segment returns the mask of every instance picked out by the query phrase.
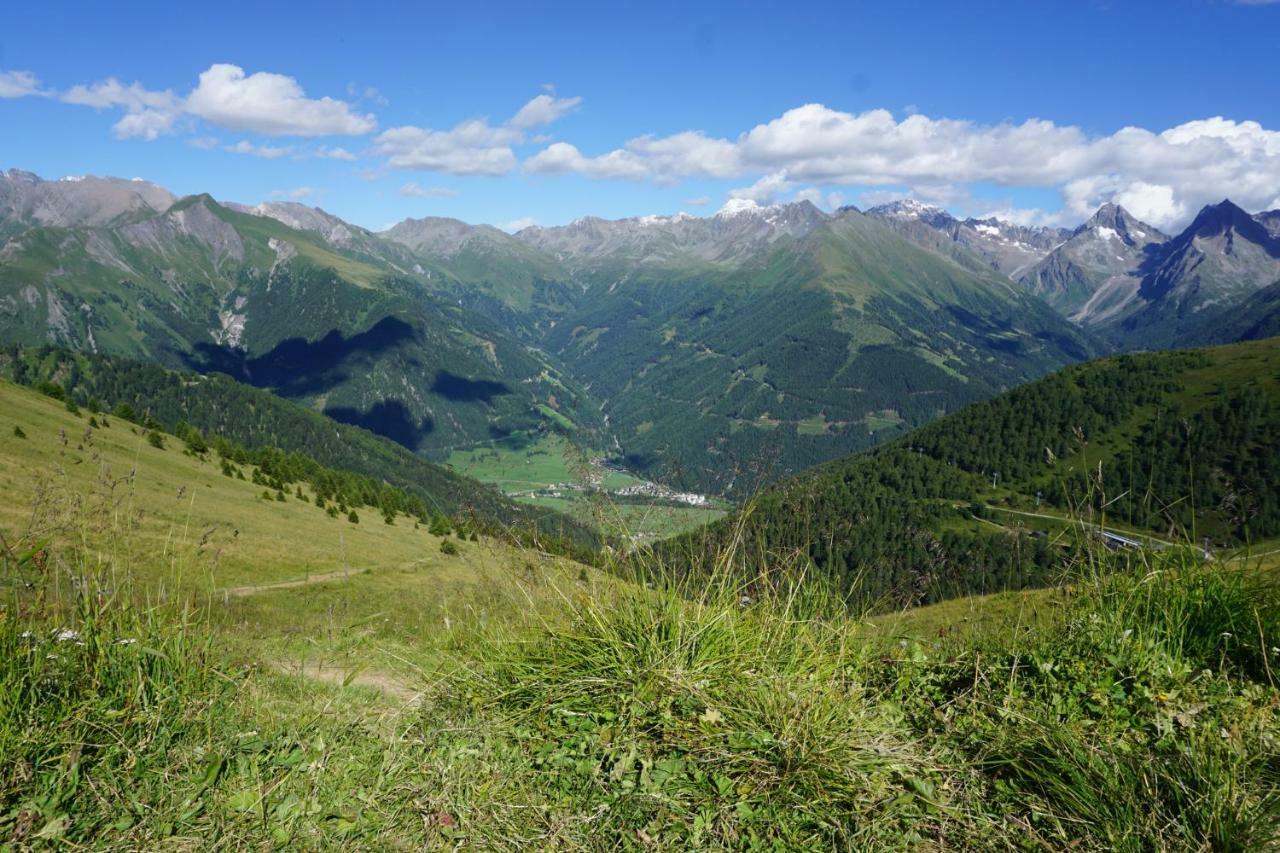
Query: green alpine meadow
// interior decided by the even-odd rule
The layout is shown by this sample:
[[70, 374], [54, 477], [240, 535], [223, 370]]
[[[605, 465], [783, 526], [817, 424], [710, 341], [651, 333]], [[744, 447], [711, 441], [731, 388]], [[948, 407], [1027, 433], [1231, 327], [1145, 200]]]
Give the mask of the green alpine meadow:
[[1124, 4], [805, 4], [429, 4], [361, 7], [267, 4], [93, 6], [54, 0], [5, 10], [0, 57], [0, 851], [1120, 851], [1132, 853], [1280, 852], [1280, 102], [1269, 96], [1280, 5], [1269, 0], [1137, 0]]

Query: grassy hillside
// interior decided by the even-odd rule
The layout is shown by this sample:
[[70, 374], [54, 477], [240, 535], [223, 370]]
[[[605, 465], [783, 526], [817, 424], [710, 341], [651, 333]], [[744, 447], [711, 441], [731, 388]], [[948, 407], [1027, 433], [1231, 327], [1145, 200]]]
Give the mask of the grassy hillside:
[[[1073, 367], [930, 424], [881, 448], [825, 465], [762, 494], [744, 513], [753, 571], [779, 554], [798, 548], [846, 594], [885, 606], [1050, 583], [1058, 578], [1065, 553], [1079, 544], [1080, 533], [1105, 529], [1133, 538], [1191, 539], [1215, 549], [1280, 536], [1280, 338], [1205, 350], [1124, 356]], [[671, 545], [668, 552], [691, 551], [695, 563], [738, 530], [732, 519]]]
[[349, 571], [355, 575], [374, 566], [393, 567], [440, 563], [439, 539], [403, 515], [390, 525], [371, 510], [357, 523], [333, 518], [313, 503], [314, 491], [304, 487], [305, 501], [291, 488], [284, 501], [262, 499], [264, 487], [247, 479], [224, 476], [215, 453], [202, 460], [185, 452], [181, 440], [166, 435], [164, 448], [153, 447], [141, 427], [110, 415], [70, 414], [61, 402], [0, 380], [0, 488], [11, 497], [0, 510], [0, 529], [23, 530], [33, 523], [40, 538], [97, 538], [93, 524], [124, 524], [130, 527], [129, 567], [145, 580], [167, 578], [180, 543], [199, 552], [209, 562], [186, 581], [215, 590]]
[[471, 519], [494, 532], [505, 528], [518, 537], [538, 534], [565, 547], [591, 550], [599, 544], [598, 536], [588, 528], [554, 512], [529, 510], [506, 499], [499, 492], [430, 462], [394, 443], [356, 427], [348, 426], [221, 375], [202, 376], [172, 372], [151, 364], [49, 348], [32, 349], [10, 348], [0, 354], [0, 373], [27, 385], [54, 382], [83, 407], [93, 404], [109, 412], [124, 404], [140, 415], [146, 413], [171, 430], [184, 421], [212, 436], [221, 436], [250, 449], [269, 447], [305, 454], [325, 466], [364, 475], [400, 488], [422, 500], [430, 512]]

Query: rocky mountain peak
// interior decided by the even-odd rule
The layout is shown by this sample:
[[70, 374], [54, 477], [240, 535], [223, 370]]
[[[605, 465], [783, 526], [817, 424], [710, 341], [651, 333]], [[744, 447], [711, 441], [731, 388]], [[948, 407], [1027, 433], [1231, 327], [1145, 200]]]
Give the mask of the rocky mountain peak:
[[1256, 214], [1255, 219], [1266, 228], [1273, 238], [1280, 239], [1280, 209], [1267, 211]]
[[487, 225], [473, 225], [450, 217], [425, 217], [406, 219], [379, 234], [379, 236], [426, 254], [448, 257], [456, 254], [468, 246], [480, 242], [490, 245], [495, 243], [510, 244], [515, 238], [497, 228]]
[[265, 202], [250, 206], [235, 204], [225, 205], [235, 210], [273, 219], [293, 229], [316, 232], [322, 236], [329, 245], [348, 246], [353, 240], [352, 227], [339, 218], [317, 207], [311, 207], [297, 202], [285, 201], [283, 202]]
[[1210, 238], [1224, 235], [1234, 231], [1254, 243], [1266, 243], [1271, 239], [1268, 231], [1259, 221], [1228, 199], [1213, 205], [1206, 205], [1184, 232], [1184, 236]]
[[826, 215], [810, 201], [805, 200], [789, 203], [781, 203], [762, 205], [751, 199], [731, 198], [714, 214], [713, 219], [734, 219], [742, 217], [748, 217], [774, 223], [785, 222], [789, 223], [820, 222], [826, 219]]
[[1109, 202], [1102, 205], [1091, 218], [1076, 229], [1071, 235], [1072, 240], [1084, 239], [1089, 240], [1118, 241], [1129, 247], [1139, 247], [1151, 242], [1165, 242], [1169, 237], [1154, 227], [1135, 218], [1123, 206]]
[[956, 221], [948, 212], [939, 207], [910, 198], [907, 198], [869, 208], [865, 213], [876, 217], [900, 220], [917, 220], [937, 228], [944, 228]]
[[10, 169], [0, 174], [0, 216], [24, 226], [76, 227], [105, 225], [126, 216], [166, 210], [176, 198], [165, 189], [144, 180], [89, 176], [70, 176], [54, 181], [47, 181], [30, 172], [16, 169]]

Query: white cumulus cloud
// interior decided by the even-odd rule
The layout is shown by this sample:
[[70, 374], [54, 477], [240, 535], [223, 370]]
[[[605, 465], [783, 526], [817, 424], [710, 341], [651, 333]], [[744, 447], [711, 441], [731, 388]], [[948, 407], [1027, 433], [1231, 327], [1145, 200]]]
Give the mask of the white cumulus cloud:
[[502, 175], [514, 171], [519, 162], [513, 147], [529, 142], [525, 131], [550, 123], [578, 105], [582, 98], [556, 98], [549, 93], [533, 97], [512, 118], [500, 125], [493, 125], [485, 118], [472, 118], [459, 123], [449, 130], [404, 126], [387, 129], [374, 139], [374, 151], [387, 158], [387, 164], [394, 168], [441, 172], [456, 175]]
[[364, 135], [377, 127], [375, 116], [358, 114], [345, 102], [327, 97], [316, 99], [309, 98], [294, 78], [277, 73], [261, 72], [247, 75], [241, 67], [230, 64], [215, 64], [200, 74], [197, 87], [186, 99], [186, 111], [211, 123], [230, 129], [274, 136]]
[[1089, 135], [1078, 127], [1038, 119], [992, 125], [917, 114], [898, 119], [884, 109], [849, 114], [815, 103], [791, 109], [730, 139], [711, 137], [694, 130], [663, 137], [642, 136], [597, 156], [588, 156], [567, 141], [551, 144], [525, 162], [528, 171], [671, 183], [689, 177], [755, 179], [753, 183], [729, 193], [737, 199], [768, 200], [803, 184], [816, 190], [845, 186], [907, 186], [915, 196], [947, 203], [968, 195], [968, 185], [982, 182], [1008, 187], [1057, 189], [1063, 198], [1063, 216], [1078, 219], [1090, 215], [1102, 202], [1117, 201], [1159, 227], [1184, 223], [1199, 207], [1228, 196], [1246, 208], [1259, 209], [1273, 200], [1280, 182], [1280, 134], [1253, 122], [1218, 117], [1188, 122], [1159, 132], [1129, 126], [1106, 136]]
[[732, 199], [743, 199], [761, 203], [770, 203], [782, 194], [790, 191], [794, 185], [782, 172], [765, 175], [750, 186], [731, 190], [728, 195]]
[[136, 137], [151, 140], [173, 132], [182, 112], [182, 99], [169, 90], [149, 90], [137, 82], [126, 85], [113, 77], [90, 85], [77, 85], [60, 95], [63, 102], [100, 109], [121, 108], [126, 114], [113, 125], [113, 133], [120, 138]]
[[433, 171], [459, 175], [500, 175], [511, 171], [518, 162], [512, 147], [522, 139], [521, 132], [507, 127], [492, 127], [485, 119], [473, 119], [462, 122], [447, 132], [411, 126], [391, 128], [381, 133], [374, 141], [374, 151], [388, 158], [389, 165], [397, 168]]
[[[326, 97], [309, 99], [294, 77], [268, 72], [247, 73], [237, 65], [214, 64], [199, 75], [196, 87], [184, 97], [169, 90], [151, 90], [137, 82], [125, 84], [115, 78], [73, 86], [59, 95], [63, 102], [100, 109], [121, 109], [125, 115], [112, 127], [116, 137], [154, 140], [198, 119], [226, 129], [272, 136], [365, 135], [378, 126], [373, 115], [356, 113], [347, 102]], [[36, 93], [37, 81], [27, 72], [0, 72], [0, 95], [11, 90], [17, 95]], [[338, 159], [355, 159], [341, 148], [330, 155]]]

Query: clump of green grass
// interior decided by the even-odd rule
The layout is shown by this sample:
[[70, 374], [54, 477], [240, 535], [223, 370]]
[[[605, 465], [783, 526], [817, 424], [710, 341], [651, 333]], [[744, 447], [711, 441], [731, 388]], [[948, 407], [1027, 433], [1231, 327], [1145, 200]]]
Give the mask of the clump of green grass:
[[570, 823], [592, 815], [591, 830], [616, 839], [647, 839], [655, 845], [808, 848], [927, 843], [945, 836], [950, 810], [931, 748], [909, 738], [896, 713], [862, 685], [867, 649], [850, 643], [846, 625], [813, 618], [800, 582], [784, 588], [718, 576], [652, 589], [642, 585], [622, 587], [612, 596], [569, 599], [567, 624], [550, 625], [538, 638], [487, 648], [470, 690], [503, 721], [512, 748], [527, 761], [537, 790], [553, 813]]
[[1255, 575], [1203, 561], [1188, 548], [1152, 554], [1096, 553], [1064, 599], [1061, 620], [1013, 644], [997, 632], [975, 643], [942, 645], [872, 676], [892, 684], [893, 695], [907, 711], [919, 736], [947, 746], [959, 765], [973, 768], [968, 784], [993, 825], [1023, 833], [1043, 845], [1126, 850], [1204, 849], [1229, 850], [1267, 849], [1280, 842], [1280, 742], [1276, 738], [1278, 694], [1269, 674], [1280, 610], [1280, 590]]

